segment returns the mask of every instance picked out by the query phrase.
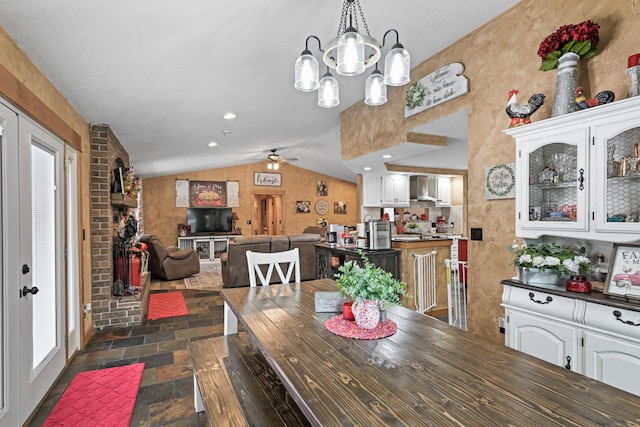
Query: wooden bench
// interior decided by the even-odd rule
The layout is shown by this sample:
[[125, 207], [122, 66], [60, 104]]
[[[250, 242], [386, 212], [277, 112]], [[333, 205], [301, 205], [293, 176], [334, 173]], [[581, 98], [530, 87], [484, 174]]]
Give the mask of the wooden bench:
[[211, 426], [306, 426], [310, 424], [264, 358], [251, 343], [246, 333], [236, 334], [199, 340], [189, 343], [189, 350], [194, 372], [194, 401], [197, 412], [205, 411]]

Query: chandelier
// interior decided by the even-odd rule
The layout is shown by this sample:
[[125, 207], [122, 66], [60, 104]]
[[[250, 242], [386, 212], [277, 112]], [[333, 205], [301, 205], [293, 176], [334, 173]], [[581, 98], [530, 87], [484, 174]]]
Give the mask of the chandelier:
[[[361, 74], [368, 68], [375, 66], [374, 70], [367, 79], [365, 85], [365, 104], [374, 106], [386, 103], [387, 86], [401, 86], [409, 82], [410, 62], [410, 55], [399, 42], [398, 30], [390, 29], [384, 33], [382, 46], [371, 36], [361, 8], [359, 0], [344, 0], [336, 38], [328, 42], [323, 51], [320, 39], [314, 35], [307, 36], [305, 48], [295, 62], [295, 88], [303, 92], [318, 91], [318, 107], [331, 108], [340, 104], [338, 83], [329, 70], [333, 69], [339, 74], [345, 76], [353, 76]], [[384, 75], [379, 71], [377, 63], [381, 56], [381, 50], [384, 45], [386, 37], [391, 32], [395, 32], [396, 42], [385, 57]], [[319, 63], [308, 48], [310, 39], [316, 39], [327, 72], [319, 80]], [[358, 20], [360, 19], [365, 33], [360, 33]]]

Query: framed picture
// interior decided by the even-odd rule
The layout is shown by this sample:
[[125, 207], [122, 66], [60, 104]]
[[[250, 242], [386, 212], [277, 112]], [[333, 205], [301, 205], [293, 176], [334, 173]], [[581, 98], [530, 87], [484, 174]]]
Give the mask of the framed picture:
[[191, 207], [226, 207], [226, 182], [204, 181], [189, 181], [189, 198]]
[[282, 186], [282, 175], [279, 173], [272, 173], [254, 172], [254, 186]]
[[317, 192], [317, 196], [327, 196], [328, 194], [328, 190], [326, 181], [317, 181], [317, 187], [316, 185]]
[[335, 202], [334, 203], [334, 214], [346, 214], [347, 212], [347, 208], [346, 203], [345, 203], [341, 201], [337, 201]]
[[310, 205], [310, 201], [296, 201], [296, 213], [310, 213], [311, 211]]
[[614, 243], [610, 260], [610, 264], [604, 291], [605, 294], [619, 296], [629, 298], [640, 299], [640, 244], [622, 244]]
[[507, 163], [485, 167], [485, 200], [515, 198], [515, 163]]

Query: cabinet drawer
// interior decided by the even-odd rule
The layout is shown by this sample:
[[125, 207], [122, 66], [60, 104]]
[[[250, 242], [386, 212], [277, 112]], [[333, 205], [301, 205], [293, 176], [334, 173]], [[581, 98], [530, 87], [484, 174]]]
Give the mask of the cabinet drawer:
[[593, 303], [586, 303], [585, 324], [592, 327], [601, 329], [610, 332], [617, 333], [629, 338], [634, 338], [640, 341], [640, 312]]
[[524, 289], [525, 288], [509, 287], [512, 289], [505, 296], [504, 304], [511, 307], [518, 308], [534, 312], [539, 314], [543, 314], [564, 320], [573, 321], [573, 314], [575, 306], [575, 299], [550, 294], [543, 291]]

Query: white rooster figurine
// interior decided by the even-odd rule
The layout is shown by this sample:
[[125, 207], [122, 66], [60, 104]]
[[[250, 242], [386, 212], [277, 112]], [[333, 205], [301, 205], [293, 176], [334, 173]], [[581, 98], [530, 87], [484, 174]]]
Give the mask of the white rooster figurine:
[[509, 126], [510, 128], [521, 125], [531, 123], [530, 116], [535, 112], [543, 105], [545, 98], [544, 94], [538, 93], [531, 96], [528, 101], [527, 105], [518, 105], [517, 95], [519, 90], [510, 90], [506, 110], [507, 115], [512, 119]]

